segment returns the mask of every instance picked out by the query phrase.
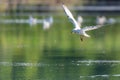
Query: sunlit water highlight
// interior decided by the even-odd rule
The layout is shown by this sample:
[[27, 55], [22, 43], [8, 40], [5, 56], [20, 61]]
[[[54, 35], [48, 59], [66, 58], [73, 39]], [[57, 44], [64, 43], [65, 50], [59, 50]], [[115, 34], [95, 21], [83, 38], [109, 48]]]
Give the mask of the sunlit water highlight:
[[[60, 62], [61, 63], [58, 62], [54, 63], [42, 62], [38, 63], [26, 62], [0, 62], [0, 66], [7, 67], [5, 66], [18, 67], [31, 67], [46, 68], [47, 66], [48, 70], [50, 67], [51, 69], [49, 70], [52, 71], [58, 70], [58, 68], [61, 70], [65, 70], [66, 65], [68, 67], [73, 67], [73, 68], [77, 66], [78, 67], [84, 66], [85, 67], [90, 67], [94, 65], [99, 65], [104, 66], [108, 65], [106, 66], [110, 65], [108, 66], [113, 67], [120, 65], [120, 60], [70, 60], [72, 61], [68, 62], [68, 64], [66, 64], [63, 62], [64, 63]], [[98, 78], [106, 79], [107, 78], [108, 79], [112, 77], [113, 78], [117, 77], [120, 78], [120, 74], [101, 74], [97, 75], [99, 74], [95, 75], [96, 74], [92, 75], [80, 75], [79, 78], [81, 79], [85, 79], [83, 78], [88, 79], [100, 79]], [[52, 66], [54, 68], [51, 68]]]
[[[111, 66], [114, 65], [120, 65], [120, 61], [118, 60], [81, 60], [77, 61], [71, 61], [71, 64], [69, 63], [71, 65], [81, 66], [80, 65], [88, 66], [101, 64], [102, 65], [106, 65], [110, 64]], [[64, 64], [60, 63], [53, 64], [45, 63], [34, 63], [20, 62], [0, 62], [0, 66], [25, 66], [23, 67], [28, 66], [33, 67], [34, 66], [38, 67], [51, 66], [61, 66], [68, 65], [66, 64], [62, 63]]]

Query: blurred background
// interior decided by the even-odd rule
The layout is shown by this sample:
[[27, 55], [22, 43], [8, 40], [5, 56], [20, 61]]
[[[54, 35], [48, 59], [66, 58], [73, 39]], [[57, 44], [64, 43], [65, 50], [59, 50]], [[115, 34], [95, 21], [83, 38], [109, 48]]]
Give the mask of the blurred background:
[[[118, 0], [0, 0], [0, 80], [69, 80], [119, 80], [120, 78], [120, 35], [119, 37], [120, 31], [120, 1]], [[76, 20], [83, 26], [81, 27], [97, 25], [99, 24], [106, 25], [99, 29], [87, 32], [92, 37], [86, 38], [82, 41], [80, 40], [80, 36], [75, 34], [71, 34], [71, 30], [73, 29], [73, 25], [69, 21], [66, 15], [63, 10], [61, 3], [64, 3], [70, 10], [73, 14]]]

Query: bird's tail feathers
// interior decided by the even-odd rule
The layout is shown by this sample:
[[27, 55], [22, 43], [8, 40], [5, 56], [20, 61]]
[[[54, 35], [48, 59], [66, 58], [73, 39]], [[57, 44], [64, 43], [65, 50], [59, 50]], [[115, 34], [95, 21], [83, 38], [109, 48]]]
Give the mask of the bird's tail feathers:
[[89, 37], [90, 37], [90, 34], [89, 36], [86, 32], [84, 35], [84, 36]]

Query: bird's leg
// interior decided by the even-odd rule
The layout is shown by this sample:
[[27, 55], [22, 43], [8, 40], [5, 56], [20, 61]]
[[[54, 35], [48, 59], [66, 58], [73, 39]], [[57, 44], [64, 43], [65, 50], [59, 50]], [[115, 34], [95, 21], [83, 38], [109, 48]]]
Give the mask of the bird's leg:
[[80, 40], [83, 41], [83, 36], [80, 36]]
[[80, 38], [82, 42], [83, 40], [82, 36], [81, 38]]

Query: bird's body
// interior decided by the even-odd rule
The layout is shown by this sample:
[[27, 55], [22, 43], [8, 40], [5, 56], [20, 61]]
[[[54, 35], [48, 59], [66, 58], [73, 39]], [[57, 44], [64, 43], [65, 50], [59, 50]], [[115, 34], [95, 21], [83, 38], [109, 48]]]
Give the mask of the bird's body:
[[82, 16], [79, 15], [77, 19], [77, 23], [78, 23], [80, 27], [83, 22], [83, 20]]
[[32, 17], [33, 16], [29, 16], [29, 20], [28, 21], [31, 27], [32, 26], [37, 24], [37, 19]]
[[104, 25], [107, 21], [106, 17], [104, 16], [97, 16], [96, 20], [96, 24], [99, 25]]
[[53, 17], [51, 16], [48, 18], [43, 19], [43, 29], [45, 30], [49, 29], [53, 22]]
[[97, 29], [103, 26], [103, 25], [89, 26], [87, 26], [83, 28], [81, 28], [81, 24], [78, 24], [78, 23], [73, 16], [69, 9], [63, 4], [62, 6], [64, 10], [64, 11], [66, 14], [71, 23], [74, 25], [74, 30], [73, 28], [72, 33], [75, 33], [80, 35], [81, 37], [82, 35], [81, 40], [82, 42], [83, 38], [82, 40], [83, 35], [85, 37], [91, 37], [85, 32], [87, 31]]

